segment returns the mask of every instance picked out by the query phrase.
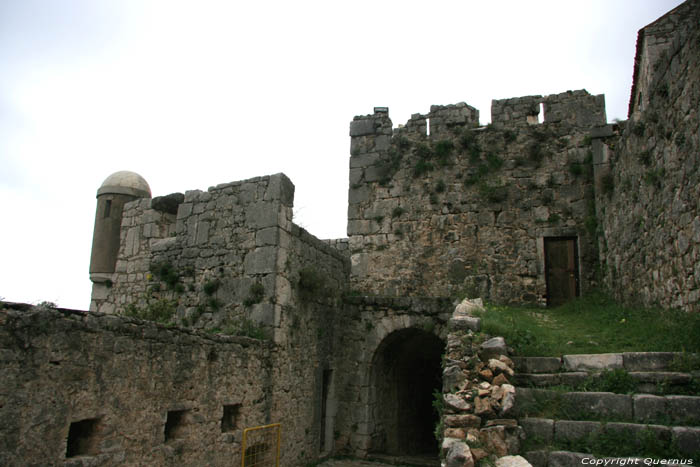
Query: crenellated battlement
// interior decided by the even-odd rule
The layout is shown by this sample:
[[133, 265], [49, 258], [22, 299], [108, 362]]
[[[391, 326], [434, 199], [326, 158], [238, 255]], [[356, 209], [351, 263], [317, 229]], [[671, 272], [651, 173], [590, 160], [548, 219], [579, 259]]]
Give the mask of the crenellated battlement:
[[500, 128], [509, 128], [524, 127], [541, 123], [564, 123], [581, 127], [590, 127], [606, 124], [605, 100], [603, 95], [591, 95], [585, 90], [579, 90], [545, 96], [538, 95], [496, 100], [492, 100], [491, 115], [493, 125]]

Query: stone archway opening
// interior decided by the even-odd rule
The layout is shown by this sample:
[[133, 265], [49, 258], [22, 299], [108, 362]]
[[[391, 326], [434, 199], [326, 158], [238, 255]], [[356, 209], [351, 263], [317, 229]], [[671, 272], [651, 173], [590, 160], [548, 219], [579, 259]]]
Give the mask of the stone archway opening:
[[438, 415], [432, 404], [435, 391], [441, 391], [442, 383], [441, 359], [444, 352], [444, 342], [433, 334], [419, 329], [410, 328], [393, 332], [384, 339], [375, 353], [372, 364], [370, 401], [371, 419], [371, 452], [392, 455], [438, 455], [438, 445], [434, 433], [438, 421]]

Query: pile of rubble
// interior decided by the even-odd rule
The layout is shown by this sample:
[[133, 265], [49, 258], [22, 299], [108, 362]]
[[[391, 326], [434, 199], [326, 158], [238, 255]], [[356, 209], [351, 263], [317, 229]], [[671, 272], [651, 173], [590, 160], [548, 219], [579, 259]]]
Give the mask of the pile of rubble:
[[442, 427], [443, 431], [442, 454], [448, 467], [471, 467], [480, 460], [489, 457], [499, 466], [526, 466], [530, 464], [518, 455], [524, 431], [510, 415], [515, 401], [515, 388], [511, 383], [514, 373], [514, 363], [509, 357], [508, 348], [503, 337], [495, 337], [482, 341], [484, 336], [475, 334], [480, 331], [480, 318], [474, 316], [475, 311], [484, 312], [481, 299], [465, 300], [456, 307], [450, 322], [443, 374], [443, 394]]

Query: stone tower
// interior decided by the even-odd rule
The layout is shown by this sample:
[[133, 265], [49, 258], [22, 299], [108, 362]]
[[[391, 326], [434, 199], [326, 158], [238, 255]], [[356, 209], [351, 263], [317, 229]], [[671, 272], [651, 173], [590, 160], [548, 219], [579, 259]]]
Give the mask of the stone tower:
[[90, 279], [93, 283], [93, 299], [111, 285], [110, 281], [114, 272], [120, 243], [120, 232], [123, 208], [126, 203], [139, 198], [151, 198], [151, 190], [145, 179], [136, 173], [128, 171], [119, 171], [107, 177], [97, 192], [97, 202], [90, 265]]

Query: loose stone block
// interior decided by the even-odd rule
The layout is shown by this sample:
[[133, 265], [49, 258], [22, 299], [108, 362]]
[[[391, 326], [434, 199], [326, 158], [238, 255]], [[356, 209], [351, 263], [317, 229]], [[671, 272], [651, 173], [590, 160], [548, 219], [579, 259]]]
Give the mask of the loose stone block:
[[507, 347], [505, 341], [502, 337], [495, 337], [488, 340], [481, 344], [479, 354], [482, 360], [487, 360], [490, 358], [496, 358], [503, 354], [507, 354]]
[[472, 406], [461, 397], [457, 395], [453, 394], [445, 394], [443, 397], [446, 408], [450, 409], [457, 412], [466, 411], [470, 409]]
[[466, 374], [460, 367], [455, 365], [451, 365], [446, 368], [443, 372], [443, 391], [451, 391], [458, 388], [466, 379]]
[[455, 330], [471, 330], [475, 332], [479, 332], [481, 328], [481, 319], [479, 318], [468, 316], [455, 316], [449, 320], [449, 325], [450, 329]]
[[450, 449], [454, 443], [461, 442], [462, 439], [455, 437], [450, 437], [446, 435], [443, 440], [441, 445], [441, 449], [442, 455], [446, 455], [446, 454]]
[[[491, 380], [492, 384], [497, 385], [499, 385], [508, 384], [509, 382], [506, 376], [502, 373], [501, 373]], [[486, 378], [487, 380], [490, 378]]]
[[487, 421], [485, 426], [487, 427], [492, 426], [497, 426], [501, 425], [506, 426], [516, 426], [518, 425], [517, 420], [513, 419], [492, 419], [494, 420], [489, 420]]
[[445, 423], [447, 427], [454, 428], [477, 428], [481, 426], [481, 418], [477, 416], [470, 414], [463, 414], [459, 415], [445, 415]]
[[444, 431], [444, 439], [454, 438], [459, 439], [466, 439], [466, 434], [463, 429], [459, 428], [446, 428]]
[[504, 373], [509, 376], [512, 376], [514, 373], [512, 369], [505, 363], [501, 361], [492, 358], [488, 360], [488, 366], [491, 371], [495, 374], [499, 374]]
[[506, 442], [506, 435], [504, 427], [497, 426], [495, 427], [490, 427], [480, 430], [480, 441], [485, 449], [498, 457], [509, 455], [508, 446]]
[[466, 443], [459, 441], [452, 444], [449, 449], [446, 456], [446, 463], [447, 467], [474, 467], [474, 461], [470, 450]]
[[622, 354], [612, 353], [606, 354], [590, 354], [568, 355], [563, 355], [563, 367], [568, 371], [587, 371], [594, 370], [617, 369], [623, 368], [623, 358]]

